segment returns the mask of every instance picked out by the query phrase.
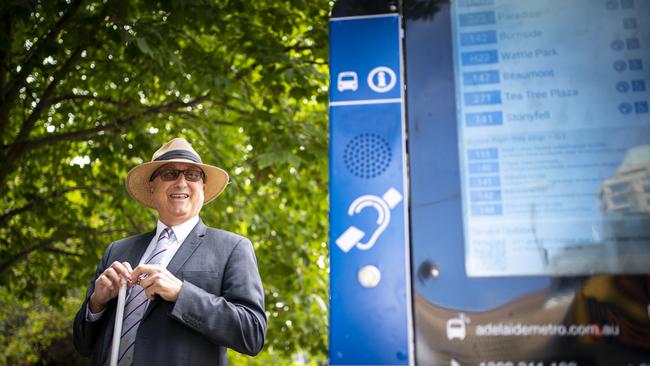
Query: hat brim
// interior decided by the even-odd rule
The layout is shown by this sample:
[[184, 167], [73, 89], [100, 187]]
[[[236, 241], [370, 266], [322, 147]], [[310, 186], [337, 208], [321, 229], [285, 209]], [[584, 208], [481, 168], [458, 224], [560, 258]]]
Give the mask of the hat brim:
[[199, 163], [186, 159], [179, 158], [166, 160], [148, 162], [137, 166], [130, 170], [125, 181], [126, 188], [131, 197], [144, 206], [155, 209], [154, 203], [149, 188], [150, 176], [161, 166], [174, 162], [192, 164], [202, 169], [205, 174], [205, 182], [204, 201], [203, 205], [207, 205], [224, 191], [229, 181], [229, 177], [226, 171], [220, 168], [206, 164]]

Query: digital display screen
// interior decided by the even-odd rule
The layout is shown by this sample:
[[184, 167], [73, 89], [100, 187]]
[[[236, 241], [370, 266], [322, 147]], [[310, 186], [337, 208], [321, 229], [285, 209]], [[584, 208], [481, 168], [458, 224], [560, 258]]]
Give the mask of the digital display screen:
[[650, 1], [632, 0], [548, 0], [460, 0], [452, 2], [452, 22], [464, 233], [466, 273], [470, 277], [545, 275], [555, 276], [603, 273], [646, 273], [650, 267], [650, 38]]

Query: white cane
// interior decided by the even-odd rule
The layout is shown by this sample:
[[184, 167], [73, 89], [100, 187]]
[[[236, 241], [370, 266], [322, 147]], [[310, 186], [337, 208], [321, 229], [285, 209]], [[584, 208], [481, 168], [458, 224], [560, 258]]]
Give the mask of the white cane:
[[127, 287], [126, 280], [122, 278], [120, 285], [120, 290], [119, 288], [117, 307], [115, 319], [113, 337], [112, 342], [111, 353], [110, 366], [117, 366], [117, 364], [119, 353], [120, 340], [122, 331], [123, 319], [125, 304], [126, 291]]

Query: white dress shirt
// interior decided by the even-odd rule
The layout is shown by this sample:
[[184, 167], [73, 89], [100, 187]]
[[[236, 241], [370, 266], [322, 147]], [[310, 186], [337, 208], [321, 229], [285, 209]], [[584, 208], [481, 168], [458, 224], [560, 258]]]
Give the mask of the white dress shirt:
[[[175, 240], [165, 252], [159, 265], [166, 268], [182, 244], [199, 221], [199, 216], [197, 215], [182, 223], [171, 227], [174, 233]], [[167, 226], [158, 219], [156, 232], [139, 262], [142, 265], [154, 250], [157, 244], [158, 238], [160, 234]], [[86, 321], [95, 321], [101, 318], [101, 317], [105, 311], [105, 309], [97, 313], [92, 313], [89, 308], [87, 305], [86, 312]], [[135, 266], [131, 266], [135, 269]]]

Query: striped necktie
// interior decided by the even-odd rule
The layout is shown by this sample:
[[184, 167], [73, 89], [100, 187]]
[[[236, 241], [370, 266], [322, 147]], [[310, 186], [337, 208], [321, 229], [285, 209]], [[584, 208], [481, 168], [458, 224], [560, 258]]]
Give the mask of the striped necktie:
[[[121, 339], [120, 340], [120, 348], [118, 360], [118, 366], [128, 366], [132, 364], [137, 330], [148, 305], [148, 300], [144, 290], [141, 286], [137, 285], [131, 288], [131, 289], [125, 305]], [[170, 246], [175, 240], [175, 236], [171, 228], [165, 228], [160, 235], [155, 249], [145, 262], [145, 264], [159, 264]]]

